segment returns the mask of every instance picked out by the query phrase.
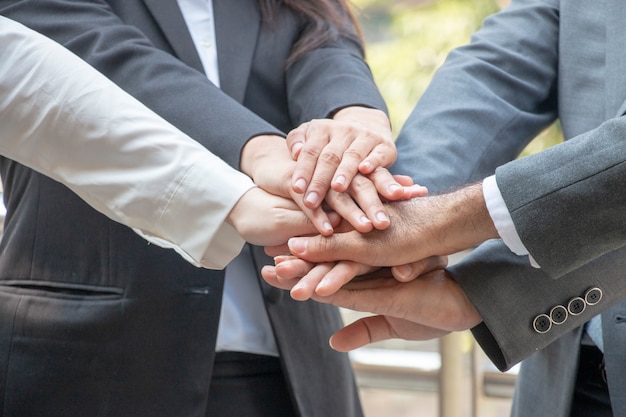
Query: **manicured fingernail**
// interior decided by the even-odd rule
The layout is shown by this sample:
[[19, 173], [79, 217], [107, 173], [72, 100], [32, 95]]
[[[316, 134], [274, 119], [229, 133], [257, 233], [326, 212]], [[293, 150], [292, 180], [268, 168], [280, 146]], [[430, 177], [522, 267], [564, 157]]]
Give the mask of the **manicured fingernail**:
[[302, 254], [305, 252], [307, 245], [307, 241], [306, 239], [296, 238], [293, 238], [289, 239], [288, 244], [290, 251], [294, 254]]
[[390, 220], [389, 219], [385, 212], [379, 211], [376, 215], [377, 220], [381, 222], [385, 222]]
[[314, 205], [317, 205], [319, 197], [317, 192], [309, 192], [306, 197], [306, 201]]
[[299, 178], [294, 184], [295, 189], [301, 192], [303, 192], [306, 188], [306, 182], [303, 178]]

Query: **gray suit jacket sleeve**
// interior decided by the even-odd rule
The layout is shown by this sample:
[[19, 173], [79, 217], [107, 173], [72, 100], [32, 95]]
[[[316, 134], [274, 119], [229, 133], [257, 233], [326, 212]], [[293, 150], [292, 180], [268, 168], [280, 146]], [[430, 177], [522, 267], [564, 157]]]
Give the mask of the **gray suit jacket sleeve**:
[[591, 260], [626, 244], [626, 155], [626, 116], [606, 122], [594, 130], [537, 154], [507, 164], [497, 169], [496, 180], [524, 245], [546, 273], [556, 279]]
[[[398, 138], [399, 159], [393, 168], [395, 173], [408, 173], [417, 182], [428, 186], [434, 193], [481, 179], [495, 172], [497, 167], [513, 160], [525, 145], [556, 118], [558, 111], [556, 92], [559, 51], [559, 2], [555, 0], [514, 0], [504, 11], [487, 19], [470, 44], [451, 53], [443, 67], [438, 71]], [[499, 240], [489, 241], [462, 262], [449, 268], [485, 321], [473, 330], [476, 339], [499, 369], [507, 369], [610, 306], [624, 297], [624, 249], [617, 249], [591, 261], [596, 256], [620, 245], [619, 231], [613, 230], [608, 247], [598, 243], [603, 233], [596, 235], [598, 249], [585, 249], [585, 265], [575, 265], [574, 257], [557, 253], [549, 257], [539, 257], [539, 262], [546, 261], [547, 270], [532, 268], [526, 258], [516, 256]], [[623, 143], [608, 144], [609, 138], [619, 131], [622, 121], [616, 120], [605, 125], [548, 156], [563, 159], [588, 147], [599, 147], [584, 157], [584, 165], [593, 157], [607, 169], [592, 165], [580, 171], [573, 169], [576, 161], [569, 160], [573, 176], [552, 185], [565, 195], [582, 195], [584, 189], [591, 188], [611, 212], [601, 213], [602, 205], [590, 203], [599, 215], [609, 218], [603, 227], [615, 229], [620, 220], [619, 201], [606, 202], [606, 198], [623, 198], [606, 193], [600, 197], [602, 188], [613, 182], [615, 192], [620, 188], [615, 177], [621, 163], [615, 147], [624, 147]], [[533, 255], [541, 253], [544, 242], [531, 242], [529, 235], [535, 236], [541, 226], [531, 224], [539, 217], [548, 221], [550, 214], [537, 209], [540, 202], [545, 208], [547, 200], [540, 199], [542, 191], [546, 197], [553, 197], [544, 183], [549, 177], [536, 179], [525, 171], [540, 162], [533, 158], [501, 168], [496, 176], [514, 220], [525, 228], [521, 233]], [[588, 289], [599, 287], [604, 295], [600, 302], [544, 333], [533, 330], [533, 321], [539, 314], [548, 314], [556, 306], [565, 306], [576, 297], [583, 297]], [[560, 233], [583, 233], [592, 229], [593, 225], [578, 225], [570, 232], [561, 231], [558, 221], [576, 224], [577, 218], [561, 219], [554, 219], [558, 232], [552, 245], [566, 245], [572, 251], [581, 243], [561, 242]], [[522, 171], [538, 188], [514, 184]], [[606, 137], [605, 142], [590, 143]], [[544, 167], [543, 176], [550, 170]]]
[[452, 51], [444, 64], [437, 72], [407, 121], [397, 139], [398, 161], [392, 168], [395, 173], [409, 174], [418, 183], [428, 186], [431, 192], [439, 192], [470, 182], [480, 180], [494, 172], [496, 167], [516, 158], [529, 141], [556, 119], [557, 111], [556, 91], [558, 48], [558, 16], [557, 1], [522, 0], [514, 2], [503, 12], [486, 19], [482, 28], [474, 35], [470, 44]]
[[[626, 249], [622, 248], [606, 254], [578, 268], [558, 279], [552, 279], [545, 271], [529, 266], [527, 259], [515, 255], [499, 240], [492, 240], [482, 245], [461, 262], [448, 268], [452, 276], [462, 287], [485, 321], [472, 330], [477, 341], [489, 357], [500, 370], [506, 370], [537, 351], [544, 348], [564, 334], [583, 324], [596, 315], [619, 302], [626, 296], [623, 274], [626, 269]], [[576, 297], [582, 297], [591, 288], [601, 288], [603, 293], [601, 301], [595, 305], [587, 305], [579, 315], [569, 315], [565, 322], [559, 325], [554, 324], [546, 333], [538, 333], [533, 328], [533, 319], [540, 314], [549, 315], [552, 308], [559, 306], [567, 307], [569, 301]]]

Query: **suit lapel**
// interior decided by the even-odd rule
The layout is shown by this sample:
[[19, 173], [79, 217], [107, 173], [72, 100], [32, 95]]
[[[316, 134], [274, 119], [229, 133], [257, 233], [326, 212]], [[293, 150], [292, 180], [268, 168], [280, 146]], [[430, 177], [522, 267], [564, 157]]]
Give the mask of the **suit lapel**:
[[178, 58], [190, 66], [204, 73], [203, 65], [198, 55], [187, 27], [181, 12], [175, 0], [164, 1], [162, 0], [143, 0], [157, 22]]
[[623, 115], [626, 111], [626, 32], [625, 28], [626, 16], [626, 3], [622, 0], [609, 0], [607, 14], [607, 40], [606, 53], [607, 67], [606, 78], [607, 118], [611, 118]]
[[247, 85], [260, 25], [261, 17], [257, 1], [251, 0], [213, 0], [214, 16], [215, 22], [219, 72], [221, 89], [240, 103], [243, 102]]

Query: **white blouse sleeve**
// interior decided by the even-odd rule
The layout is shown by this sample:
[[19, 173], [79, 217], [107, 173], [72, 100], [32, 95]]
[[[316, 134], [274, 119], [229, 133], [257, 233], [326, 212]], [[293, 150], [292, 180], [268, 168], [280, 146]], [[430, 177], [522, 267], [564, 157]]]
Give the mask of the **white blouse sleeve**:
[[245, 240], [224, 220], [238, 199], [254, 185], [248, 177], [237, 171], [155, 114], [63, 47], [11, 20], [0, 17], [0, 136], [0, 154], [32, 168], [66, 185], [93, 207], [112, 219], [130, 227], [150, 242], [175, 250], [188, 261], [197, 266], [221, 269], [240, 252]]

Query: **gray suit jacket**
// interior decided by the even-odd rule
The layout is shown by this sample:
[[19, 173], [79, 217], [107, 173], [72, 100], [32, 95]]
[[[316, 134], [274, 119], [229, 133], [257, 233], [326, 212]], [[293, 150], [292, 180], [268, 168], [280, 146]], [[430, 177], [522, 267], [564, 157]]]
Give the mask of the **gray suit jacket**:
[[[63, 186], [7, 159], [0, 162], [0, 168], [4, 182], [7, 213], [4, 237], [0, 244], [0, 410], [7, 416], [145, 416], [158, 417], [219, 415], [219, 410], [205, 410], [211, 376], [224, 273], [193, 268], [173, 252], [149, 245], [133, 232], [96, 212]], [[137, 98], [236, 168], [243, 145], [250, 137], [264, 133], [282, 134], [306, 120], [326, 117], [340, 107], [356, 104], [385, 109], [358, 46], [344, 38], [311, 52], [285, 71], [285, 59], [303, 29], [303, 21], [282, 5], [273, 30], [261, 25], [259, 9], [256, 0], [214, 0], [221, 91], [207, 80], [175, 0], [18, 0], [0, 2], [0, 12], [64, 44]], [[300, 416], [362, 416], [348, 356], [328, 349], [328, 337], [342, 325], [337, 309], [312, 302], [301, 303], [260, 281], [267, 311], [276, 337], [289, 390]], [[259, 247], [251, 248], [258, 268], [272, 262]]]
[[[625, 253], [624, 242], [626, 127], [626, 56], [624, 52], [626, 3], [620, 1], [550, 0], [514, 0], [506, 10], [486, 20], [482, 29], [474, 35], [471, 44], [453, 52], [434, 78], [398, 138], [399, 160], [393, 170], [413, 175], [415, 180], [437, 192], [480, 179], [494, 172], [524, 243], [543, 268], [534, 270], [525, 258], [515, 256], [498, 240], [488, 241], [460, 264], [448, 268], [483, 316], [485, 322], [472, 330], [478, 342], [498, 367], [504, 370], [524, 359], [514, 404], [514, 416], [569, 416], [582, 324], [601, 311], [609, 388], [615, 415], [626, 415], [626, 332], [623, 328], [626, 316]], [[566, 139], [573, 140], [542, 155], [496, 168], [515, 158], [525, 145], [558, 117]], [[578, 298], [594, 287], [604, 294], [598, 303], [581, 303], [585, 310], [540, 334], [535, 328], [534, 319]]]

